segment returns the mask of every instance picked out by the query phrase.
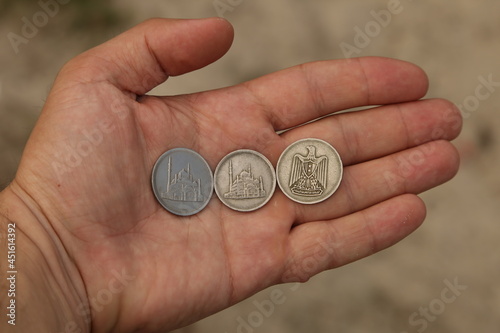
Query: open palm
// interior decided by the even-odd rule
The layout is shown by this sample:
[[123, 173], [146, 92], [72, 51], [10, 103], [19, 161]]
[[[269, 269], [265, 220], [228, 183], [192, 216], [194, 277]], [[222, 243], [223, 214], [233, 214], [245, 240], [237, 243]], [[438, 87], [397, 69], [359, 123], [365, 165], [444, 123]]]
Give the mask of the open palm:
[[[33, 199], [48, 220], [80, 276], [86, 292], [82, 306], [82, 315], [92, 312], [93, 331], [158, 332], [182, 326], [227, 307], [273, 284], [294, 281], [305, 281], [321, 271], [349, 263], [392, 245], [413, 231], [424, 219], [425, 207], [416, 195], [451, 178], [459, 167], [457, 154], [450, 142], [460, 131], [460, 118], [452, 104], [441, 100], [416, 101], [426, 93], [427, 81], [422, 71], [411, 64], [390, 59], [374, 58], [321, 62], [302, 65], [229, 88], [183, 96], [157, 97], [144, 94], [172, 75], [178, 75], [205, 66], [226, 53], [232, 41], [232, 28], [221, 19], [202, 20], [151, 20], [76, 58], [65, 66], [58, 77], [27, 147], [13, 185]], [[202, 213], [189, 217], [177, 217], [164, 210], [155, 199], [151, 189], [151, 172], [156, 159], [168, 149], [183, 147], [195, 150], [207, 160], [212, 170], [226, 153], [243, 148], [260, 151], [275, 165], [282, 151], [295, 140], [309, 137], [321, 138], [336, 147], [345, 163], [344, 179], [338, 191], [327, 201], [314, 205], [300, 205], [289, 200], [278, 189], [266, 206], [250, 214], [231, 211], [214, 196]], [[340, 110], [365, 105], [386, 105], [368, 110], [334, 115], [290, 130], [280, 135], [276, 133]]]

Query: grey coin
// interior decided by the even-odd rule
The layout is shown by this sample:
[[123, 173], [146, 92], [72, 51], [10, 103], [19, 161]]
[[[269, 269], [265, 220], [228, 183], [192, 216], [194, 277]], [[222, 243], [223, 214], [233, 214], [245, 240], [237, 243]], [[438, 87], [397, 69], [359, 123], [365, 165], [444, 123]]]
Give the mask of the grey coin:
[[248, 212], [256, 210], [265, 205], [270, 199], [274, 193], [276, 185], [276, 178], [274, 168], [267, 158], [261, 154], [255, 151], [243, 149], [235, 151], [224, 157], [218, 165], [215, 171], [215, 191], [220, 199], [225, 205], [234, 210], [244, 212]]
[[152, 178], [152, 185], [154, 194], [159, 202], [165, 209], [174, 214], [181, 216], [189, 216], [197, 213], [204, 209], [212, 197], [213, 191], [213, 175], [209, 166], [202, 156], [191, 150], [184, 148], [175, 148], [164, 153], [157, 161], [153, 169]]
[[338, 188], [341, 182], [343, 173], [343, 165], [340, 156], [333, 146], [323, 140], [312, 138], [308, 138], [296, 142], [287, 147], [280, 157], [277, 166], [277, 178], [279, 186], [285, 195], [294, 201], [303, 204], [313, 204], [321, 202], [329, 198]]

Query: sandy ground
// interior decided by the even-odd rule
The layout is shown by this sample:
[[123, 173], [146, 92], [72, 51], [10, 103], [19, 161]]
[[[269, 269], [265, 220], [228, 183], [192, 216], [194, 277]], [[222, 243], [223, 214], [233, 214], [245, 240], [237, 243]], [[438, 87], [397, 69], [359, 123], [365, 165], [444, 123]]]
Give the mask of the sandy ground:
[[[115, 5], [117, 11], [125, 12], [128, 18], [122, 27], [127, 27], [153, 16], [176, 17], [199, 17], [223, 15], [235, 25], [236, 37], [232, 50], [216, 64], [183, 77], [171, 79], [154, 93], [171, 94], [196, 91], [230, 85], [270, 72], [308, 61], [346, 57], [341, 45], [357, 45], [356, 55], [377, 55], [409, 60], [427, 70], [431, 84], [428, 97], [443, 97], [465, 107], [464, 134], [455, 142], [462, 155], [462, 169], [453, 181], [422, 195], [428, 206], [428, 216], [425, 224], [411, 236], [399, 244], [381, 253], [342, 268], [321, 274], [297, 289], [289, 285], [273, 287], [231, 308], [178, 332], [374, 332], [457, 332], [500, 332], [500, 261], [498, 256], [500, 179], [498, 171], [500, 148], [498, 140], [500, 93], [494, 86], [489, 95], [478, 100], [474, 96], [482, 78], [500, 82], [500, 2], [492, 0], [475, 1], [465, 0], [401, 0], [399, 6], [391, 7], [396, 1], [340, 0], [335, 1], [263, 0], [133, 1], [127, 0]], [[0, 184], [6, 184], [13, 176], [25, 142], [58, 70], [63, 63], [83, 50], [116, 34], [123, 28], [101, 29], [86, 33], [66, 29], [72, 4], [65, 7], [16, 54], [6, 38], [8, 32], [20, 32], [22, 16], [33, 15], [35, 7], [17, 11], [0, 21]], [[397, 9], [387, 24], [377, 26], [373, 13], [388, 8]], [[261, 309], [273, 292], [284, 293], [279, 304]], [[357, 29], [370, 28], [371, 37], [362, 43], [356, 37]], [[456, 283], [468, 288], [451, 293], [444, 291]], [[418, 312], [429, 307], [427, 316]]]

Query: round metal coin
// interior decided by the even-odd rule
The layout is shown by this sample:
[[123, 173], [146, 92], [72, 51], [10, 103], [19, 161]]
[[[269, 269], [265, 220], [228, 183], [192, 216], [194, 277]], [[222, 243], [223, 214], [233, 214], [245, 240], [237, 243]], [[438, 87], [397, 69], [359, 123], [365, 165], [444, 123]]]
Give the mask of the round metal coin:
[[339, 154], [330, 144], [322, 140], [313, 138], [308, 138], [296, 142], [287, 147], [280, 157], [277, 166], [277, 180], [280, 187], [284, 194], [292, 200], [302, 204], [313, 204], [321, 202], [329, 198], [338, 188], [341, 182], [343, 171], [343, 165]]
[[209, 166], [202, 156], [192, 150], [184, 148], [175, 148], [164, 153], [157, 161], [153, 169], [152, 176], [152, 183], [153, 191], [158, 201], [165, 209], [174, 214], [181, 216], [188, 216], [196, 214], [206, 207], [213, 193], [213, 175]]
[[266, 204], [270, 199], [275, 191], [276, 183], [276, 177], [274, 169], [272, 165], [266, 157], [255, 151], [243, 149], [235, 151], [224, 157], [218, 165], [215, 171], [215, 191], [222, 202], [230, 208], [237, 211], [246, 212], [257, 210]]

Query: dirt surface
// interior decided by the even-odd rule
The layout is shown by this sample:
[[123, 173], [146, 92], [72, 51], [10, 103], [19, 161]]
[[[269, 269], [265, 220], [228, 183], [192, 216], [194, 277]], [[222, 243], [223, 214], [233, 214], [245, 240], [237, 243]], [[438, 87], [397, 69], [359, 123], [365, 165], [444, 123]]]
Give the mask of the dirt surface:
[[197, 91], [230, 85], [296, 64], [315, 60], [374, 55], [403, 59], [417, 64], [427, 71], [431, 83], [428, 97], [444, 97], [464, 107], [464, 131], [456, 144], [462, 156], [462, 169], [453, 181], [422, 195], [428, 207], [427, 221], [419, 230], [399, 244], [383, 252], [345, 267], [321, 274], [300, 287], [287, 285], [270, 288], [231, 308], [178, 332], [373, 332], [450, 332], [457, 333], [500, 331], [500, 261], [499, 256], [500, 176], [498, 170], [500, 151], [498, 129], [500, 125], [500, 84], [479, 89], [483, 94], [477, 98], [477, 87], [489, 80], [500, 83], [500, 2], [492, 0], [475, 1], [465, 0], [338, 1], [260, 0], [136, 1], [128, 0], [115, 3], [115, 10], [124, 14], [125, 20], [118, 26], [86, 31], [68, 29], [75, 11], [71, 2], [63, 7], [27, 44], [20, 45], [17, 54], [7, 38], [9, 32], [20, 33], [24, 17], [32, 17], [40, 7], [18, 8], [0, 21], [0, 184], [6, 184], [13, 176], [24, 145], [40, 111], [57, 71], [67, 60], [88, 48], [147, 18], [156, 16], [185, 18], [223, 15], [234, 24], [236, 32], [234, 46], [223, 59], [205, 69], [169, 81], [153, 92], [159, 94], [172, 94]]

